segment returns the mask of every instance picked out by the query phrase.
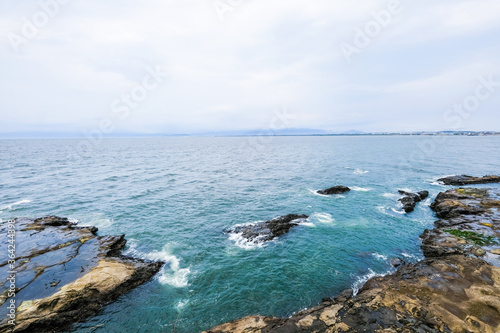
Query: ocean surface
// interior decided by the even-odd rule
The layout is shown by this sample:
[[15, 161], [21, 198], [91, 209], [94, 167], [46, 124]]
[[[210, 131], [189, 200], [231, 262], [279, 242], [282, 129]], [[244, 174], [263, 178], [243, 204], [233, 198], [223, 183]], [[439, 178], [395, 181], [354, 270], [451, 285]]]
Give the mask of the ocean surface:
[[[330, 137], [149, 138], [105, 139], [100, 142], [89, 142], [76, 139], [48, 140], [0, 140], [0, 219], [54, 215], [67, 217], [80, 224], [98, 226], [100, 235], [125, 233], [128, 243], [124, 253], [143, 258], [164, 260], [168, 263], [153, 280], [124, 295], [96, 316], [72, 327], [73, 332], [174, 332], [198, 332], [237, 318], [252, 314], [289, 316], [347, 288], [357, 289], [370, 277], [392, 271], [390, 260], [397, 257], [412, 263], [422, 258], [418, 236], [436, 220], [428, 205], [438, 193], [448, 188], [436, 182], [439, 177], [455, 174], [483, 175], [500, 173], [500, 137], [334, 136]], [[243, 239], [223, 233], [228, 227], [265, 220], [290, 213], [311, 215], [307, 221], [279, 239], [260, 246], [245, 243]], [[402, 214], [397, 189], [412, 191], [428, 190], [432, 195], [411, 214]], [[335, 185], [349, 186], [354, 190], [343, 195], [321, 196], [314, 191]]]

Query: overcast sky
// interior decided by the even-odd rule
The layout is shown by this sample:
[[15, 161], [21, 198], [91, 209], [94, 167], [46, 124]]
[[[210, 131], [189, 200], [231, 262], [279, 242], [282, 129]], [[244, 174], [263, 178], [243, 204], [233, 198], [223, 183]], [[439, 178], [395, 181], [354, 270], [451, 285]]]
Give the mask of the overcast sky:
[[0, 132], [29, 131], [80, 131], [100, 129], [110, 132], [177, 133], [229, 130], [293, 127], [333, 130], [395, 131], [463, 129], [470, 130], [500, 130], [500, 0], [401, 0], [398, 7], [391, 1], [365, 0], [219, 0], [105, 0], [1, 0], [0, 5]]

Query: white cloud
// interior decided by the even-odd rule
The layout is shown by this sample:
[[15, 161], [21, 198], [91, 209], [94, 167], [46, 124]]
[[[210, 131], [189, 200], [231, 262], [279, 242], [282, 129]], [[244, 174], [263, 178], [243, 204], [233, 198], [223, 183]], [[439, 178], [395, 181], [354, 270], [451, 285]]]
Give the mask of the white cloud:
[[[403, 12], [348, 64], [340, 52], [339, 43], [352, 41], [357, 27], [361, 28], [373, 18], [371, 12], [386, 9], [388, 1], [317, 0], [313, 4], [297, 0], [284, 1], [246, 0], [227, 14], [222, 22], [210, 1], [179, 0], [123, 1], [69, 1], [51, 21], [16, 54], [12, 50], [7, 38], [3, 38], [0, 83], [1, 132], [17, 129], [52, 128], [63, 124], [68, 129], [86, 128], [109, 116], [111, 103], [144, 79], [146, 66], [162, 66], [169, 74], [168, 80], [131, 114], [130, 118], [117, 123], [117, 129], [123, 131], [179, 131], [254, 128], [266, 126], [276, 107], [286, 106], [296, 114], [301, 127], [374, 130], [395, 129], [411, 119], [413, 126], [424, 128], [431, 120], [437, 122], [442, 108], [466, 91], [479, 75], [500, 74], [500, 47], [496, 41], [500, 27], [500, 3], [492, 0], [471, 0], [432, 2], [402, 0]], [[30, 18], [39, 8], [38, 1], [30, 0], [22, 3], [11, 1], [0, 4], [0, 35], [6, 37], [9, 32], [20, 33], [24, 17]], [[483, 113], [470, 121], [472, 127], [492, 129], [491, 117], [500, 105], [500, 98], [493, 98]]]

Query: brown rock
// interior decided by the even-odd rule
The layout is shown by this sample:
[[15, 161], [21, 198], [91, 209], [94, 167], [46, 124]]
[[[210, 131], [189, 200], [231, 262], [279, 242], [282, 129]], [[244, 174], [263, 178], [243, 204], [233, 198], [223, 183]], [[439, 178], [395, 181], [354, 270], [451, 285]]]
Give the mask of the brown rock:
[[[17, 244], [14, 268], [7, 264], [8, 257], [0, 253], [0, 276], [4, 277], [11, 270], [23, 273], [23, 278], [17, 280], [16, 304], [18, 304], [14, 329], [7, 321], [7, 313], [2, 313], [2, 321], [0, 325], [0, 332], [35, 332], [39, 333], [64, 331], [69, 325], [93, 315], [105, 305], [112, 302], [124, 293], [148, 280], [159, 271], [163, 263], [123, 257], [120, 252], [126, 242], [124, 236], [96, 236], [97, 227], [78, 227], [64, 218], [52, 216], [34, 220], [28, 219], [18, 219], [13, 222], [17, 229], [16, 238]], [[0, 304], [10, 301], [5, 284], [0, 291]], [[1, 224], [0, 231], [6, 233], [7, 224]], [[0, 311], [7, 309], [4, 305]]]

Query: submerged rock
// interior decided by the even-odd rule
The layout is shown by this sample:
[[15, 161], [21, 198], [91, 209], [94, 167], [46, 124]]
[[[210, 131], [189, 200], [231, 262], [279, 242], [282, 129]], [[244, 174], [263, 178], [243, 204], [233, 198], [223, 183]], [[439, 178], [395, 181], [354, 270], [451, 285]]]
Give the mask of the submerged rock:
[[[13, 260], [5, 250], [0, 253], [0, 305], [0, 315], [3, 320], [0, 323], [0, 332], [55, 332], [64, 331], [69, 325], [82, 320], [96, 313], [105, 305], [114, 301], [121, 295], [148, 280], [159, 271], [163, 263], [125, 257], [119, 254], [126, 242], [124, 236], [96, 236], [96, 227], [79, 227], [64, 218], [51, 216], [34, 220], [23, 218], [13, 220], [12, 224], [5, 222], [0, 225], [0, 233], [7, 236], [10, 224], [16, 229], [16, 247]], [[8, 323], [10, 311], [7, 307], [13, 300], [16, 304], [15, 327]], [[10, 281], [11, 271], [15, 271], [15, 296], [10, 289]]]
[[404, 197], [398, 200], [403, 204], [403, 210], [407, 213], [413, 212], [415, 208], [417, 203], [421, 201], [426, 199], [429, 195], [429, 191], [421, 191], [417, 193], [411, 193], [400, 190], [398, 192], [403, 195], [404, 195]]
[[350, 191], [350, 188], [349, 188], [345, 186], [336, 186], [323, 190], [321, 190], [317, 191], [318, 194], [325, 195], [340, 194], [345, 193]]
[[226, 231], [229, 233], [239, 234], [247, 240], [247, 241], [255, 243], [260, 243], [272, 240], [275, 238], [285, 234], [293, 227], [299, 225], [299, 223], [308, 218], [308, 215], [303, 215], [289, 214], [289, 215], [278, 217], [268, 221], [248, 225], [236, 226]]
[[206, 333], [282, 332], [293, 333], [298, 332], [457, 332], [492, 333], [500, 332], [500, 256], [496, 255], [500, 252], [500, 190], [459, 189], [440, 193], [432, 207], [447, 206], [446, 212], [433, 230], [426, 230], [421, 237], [423, 241], [422, 248], [426, 259], [414, 264], [400, 265], [394, 274], [369, 279], [355, 297], [349, 297], [350, 291], [331, 299], [326, 299], [318, 306], [301, 311], [288, 318], [262, 317], [247, 317], [210, 329]]
[[465, 175], [459, 175], [455, 176], [451, 176], [438, 179], [438, 181], [442, 182], [446, 185], [462, 186], [464, 185], [479, 184], [500, 183], [500, 176], [494, 175], [490, 175], [482, 177], [476, 177]]

